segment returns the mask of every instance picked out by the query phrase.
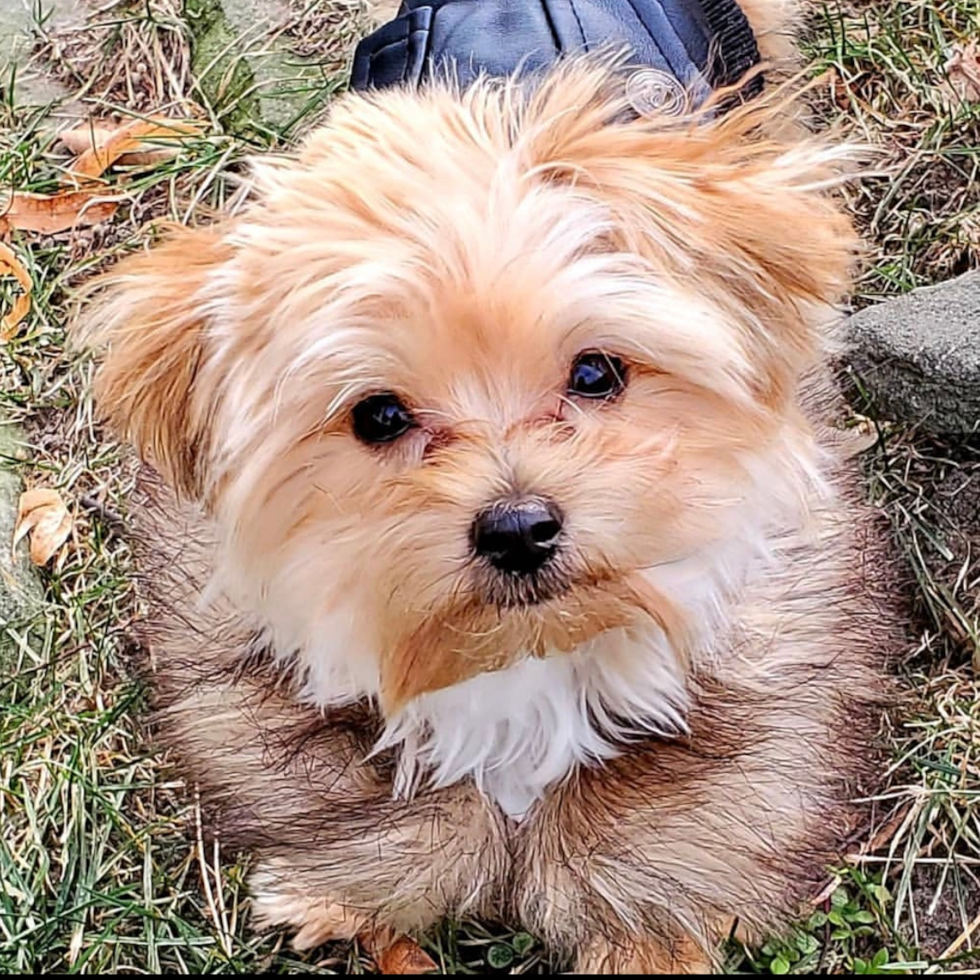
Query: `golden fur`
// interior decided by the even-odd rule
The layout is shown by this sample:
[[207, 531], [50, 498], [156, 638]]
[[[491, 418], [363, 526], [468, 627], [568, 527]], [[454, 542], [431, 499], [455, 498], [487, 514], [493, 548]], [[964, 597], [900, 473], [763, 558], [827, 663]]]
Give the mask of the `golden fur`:
[[[259, 852], [253, 884], [258, 922], [292, 926], [303, 946], [373, 928], [413, 932], [455, 914], [516, 918], [587, 971], [701, 970], [734, 918], [756, 930], [782, 926], [831, 860], [852, 816], [847, 802], [868, 766], [887, 655], [901, 641], [883, 541], [823, 416], [826, 385], [820, 370], [826, 329], [846, 285], [854, 237], [830, 196], [834, 150], [765, 135], [780, 108], [763, 100], [715, 119], [625, 119], [619, 79], [610, 65], [574, 61], [533, 90], [509, 82], [342, 98], [295, 156], [256, 165], [254, 198], [243, 213], [206, 230], [175, 229], [159, 247], [121, 263], [79, 327], [85, 342], [109, 347], [96, 382], [101, 409], [167, 481], [147, 472], [134, 511], [150, 610], [142, 629], [153, 660], [162, 734], [203, 787], [225, 839]], [[394, 798], [399, 747], [371, 753], [386, 722], [420, 698], [535, 657], [559, 658], [610, 636], [654, 636], [676, 661], [690, 702], [684, 735], [634, 738], [600, 765], [574, 767], [515, 822], [468, 778]], [[516, 488], [557, 500], [570, 528], [561, 571], [570, 587], [546, 602], [501, 604], [468, 555], [467, 528], [485, 502]], [[580, 349], [612, 350], [629, 363], [629, 387], [615, 404], [582, 405], [562, 394], [569, 363]], [[403, 392], [421, 425], [388, 448], [365, 447], [350, 434], [351, 406], [375, 390]], [[747, 11], [775, 37], [777, 4], [754, 0]], [[697, 600], [670, 576], [696, 556]], [[341, 635], [341, 659], [324, 671], [323, 637]]]

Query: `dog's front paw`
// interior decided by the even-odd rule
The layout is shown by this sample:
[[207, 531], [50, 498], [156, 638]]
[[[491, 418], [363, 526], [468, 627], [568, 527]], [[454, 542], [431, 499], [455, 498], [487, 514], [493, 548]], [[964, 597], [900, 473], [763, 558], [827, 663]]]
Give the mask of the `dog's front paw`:
[[296, 930], [291, 944], [299, 951], [312, 949], [329, 941], [346, 941], [357, 939], [384, 975], [421, 975], [435, 970], [438, 966], [413, 940], [377, 923], [374, 917], [323, 896], [306, 894], [289, 879], [287, 866], [269, 860], [258, 867], [251, 876], [253, 926], [258, 929], [280, 927]]
[[287, 866], [270, 860], [259, 866], [250, 876], [253, 927], [259, 929], [282, 927], [295, 931], [291, 944], [298, 950], [307, 950], [332, 940], [352, 940], [366, 928], [368, 917], [322, 895], [308, 894], [291, 882]]
[[607, 975], [630, 974], [665, 975], [703, 975], [715, 972], [715, 966], [710, 955], [693, 936], [679, 934], [669, 939], [635, 936], [612, 939], [604, 937], [594, 940], [581, 950], [576, 959], [575, 970], [577, 974]]

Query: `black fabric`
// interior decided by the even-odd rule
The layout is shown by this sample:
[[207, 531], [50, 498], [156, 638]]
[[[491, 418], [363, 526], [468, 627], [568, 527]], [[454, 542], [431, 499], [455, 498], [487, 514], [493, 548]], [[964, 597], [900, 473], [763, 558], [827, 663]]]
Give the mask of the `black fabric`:
[[[700, 0], [712, 35], [714, 39], [710, 77], [714, 87], [735, 85], [753, 68], [760, 63], [760, 54], [754, 34], [744, 12], [735, 0]], [[743, 88], [740, 93], [743, 98], [751, 98], [760, 93], [763, 87], [764, 80], [761, 74], [756, 74]]]
[[566, 54], [622, 47], [629, 51], [628, 65], [654, 68], [672, 75], [693, 93], [695, 102], [702, 102], [713, 88], [734, 83], [760, 59], [752, 30], [735, 0], [442, 0], [404, 0], [396, 18], [359, 42], [355, 54], [350, 86], [356, 90], [402, 85], [415, 86], [440, 73], [454, 75], [464, 88], [482, 72], [496, 77], [544, 69]]

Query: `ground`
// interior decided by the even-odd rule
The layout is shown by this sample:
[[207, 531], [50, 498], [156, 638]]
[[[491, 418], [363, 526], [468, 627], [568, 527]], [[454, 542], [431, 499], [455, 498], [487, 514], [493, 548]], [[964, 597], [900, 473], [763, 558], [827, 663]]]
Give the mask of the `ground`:
[[[42, 613], [0, 624], [7, 660], [0, 687], [0, 971], [124, 972], [355, 971], [370, 966], [358, 948], [339, 947], [294, 955], [281, 936], [249, 933], [244, 860], [203, 841], [194, 793], [162, 753], [147, 749], [140, 727], [143, 692], [128, 663], [126, 635], [135, 609], [129, 551], [113, 527], [132, 475], [132, 458], [97, 427], [85, 390], [92, 366], [64, 347], [71, 290], [94, 270], [145, 241], [162, 218], [199, 222], [232, 199], [245, 155], [287, 143], [311, 120], [342, 77], [346, 53], [364, 14], [355, 0], [292, 0], [270, 5], [281, 19], [272, 35], [246, 18], [217, 18], [215, 3], [198, 0], [112, 0], [68, 5], [69, 15], [48, 19], [43, 4], [23, 7], [38, 78], [0, 76], [0, 201], [8, 190], [54, 193], [62, 186], [69, 154], [53, 135], [73, 113], [120, 121], [151, 114], [202, 121], [198, 134], [182, 141], [179, 155], [113, 168], [102, 191], [126, 196], [110, 218], [68, 232], [8, 230], [2, 236], [33, 280], [32, 312], [0, 346], [0, 413], [23, 426], [25, 449], [10, 459], [28, 486], [58, 489], [75, 520], [69, 539], [41, 572], [45, 598]], [[914, 426], [879, 422], [866, 460], [869, 492], [890, 517], [915, 579], [915, 644], [899, 666], [905, 702], [882, 728], [892, 762], [840, 869], [828, 869], [827, 885], [793, 934], [752, 949], [731, 943], [730, 972], [977, 972], [980, 962], [980, 629], [978, 598], [980, 443], [963, 440], [941, 443], [918, 436]], [[980, 106], [951, 97], [944, 65], [980, 33], [980, 0], [858, 0], [828, 4], [809, 23], [807, 52], [824, 83], [813, 92], [816, 123], [874, 147], [873, 173], [848, 191], [848, 201], [869, 248], [854, 300], [859, 306], [980, 265]], [[445, 972], [546, 972], [549, 960], [531, 936], [461, 922], [428, 939], [426, 947]], [[0, 308], [5, 313], [20, 287], [0, 277]]]

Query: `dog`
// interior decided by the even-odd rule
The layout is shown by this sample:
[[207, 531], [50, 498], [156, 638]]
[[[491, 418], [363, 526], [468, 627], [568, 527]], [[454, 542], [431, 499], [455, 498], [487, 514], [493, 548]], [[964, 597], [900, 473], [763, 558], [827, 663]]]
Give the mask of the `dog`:
[[[376, 87], [341, 96], [295, 154], [255, 161], [248, 205], [209, 227], [180, 228], [99, 279], [75, 329], [80, 344], [104, 351], [94, 390], [103, 415], [146, 461], [130, 513], [146, 608], [139, 634], [150, 655], [160, 743], [172, 746], [209, 807], [225, 845], [251, 849], [254, 921], [293, 929], [299, 948], [362, 934], [418, 934], [450, 915], [518, 922], [581, 972], [705, 972], [736, 923], [749, 937], [784, 928], [818, 887], [854, 824], [853, 797], [875, 772], [874, 739], [889, 689], [887, 662], [904, 641], [888, 539], [862, 495], [858, 465], [830, 420], [836, 402], [826, 352], [855, 255], [855, 237], [832, 192], [843, 151], [782, 128], [786, 99], [766, 94], [739, 102], [737, 84], [677, 112], [637, 106], [623, 58], [572, 54], [535, 73]], [[794, 7], [778, 0], [742, 3], [764, 62], [785, 64]]]

